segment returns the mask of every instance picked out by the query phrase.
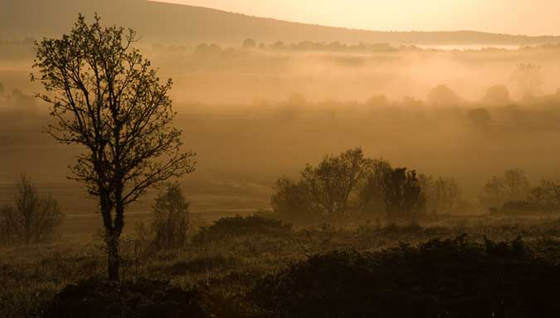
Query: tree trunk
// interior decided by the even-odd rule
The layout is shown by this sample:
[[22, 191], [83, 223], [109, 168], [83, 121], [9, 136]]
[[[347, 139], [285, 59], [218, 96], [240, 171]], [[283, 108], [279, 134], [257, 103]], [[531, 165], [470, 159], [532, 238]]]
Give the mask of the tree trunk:
[[119, 246], [120, 230], [122, 226], [117, 229], [118, 220], [113, 220], [111, 213], [113, 208], [113, 204], [109, 196], [105, 190], [100, 193], [100, 203], [102, 216], [105, 229], [105, 239], [106, 243], [108, 280], [113, 281], [120, 281], [120, 265]]
[[108, 270], [108, 279], [111, 281], [120, 281], [120, 269], [119, 246], [119, 239], [116, 235], [112, 233], [113, 234], [107, 234], [107, 240]]

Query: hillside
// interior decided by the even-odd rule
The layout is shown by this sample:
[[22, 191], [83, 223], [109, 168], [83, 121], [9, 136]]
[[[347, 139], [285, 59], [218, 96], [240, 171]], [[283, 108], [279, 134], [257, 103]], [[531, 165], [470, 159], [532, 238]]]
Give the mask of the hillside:
[[100, 14], [106, 22], [129, 26], [137, 30], [147, 39], [155, 41], [205, 42], [238, 43], [246, 38], [253, 38], [259, 41], [279, 41], [294, 42], [307, 40], [328, 42], [337, 41], [348, 43], [364, 42], [369, 43], [436, 44], [497, 44], [502, 45], [535, 44], [559, 41], [559, 37], [531, 37], [485, 33], [468, 31], [450, 32], [380, 32], [329, 27], [288, 22], [271, 19], [254, 17], [211, 9], [181, 5], [152, 2], [141, 0], [98, 0], [94, 1], [82, 0], [0, 0], [0, 39], [20, 38], [24, 36], [38, 37], [46, 35], [58, 34], [68, 30], [79, 11], [90, 17], [95, 11]]

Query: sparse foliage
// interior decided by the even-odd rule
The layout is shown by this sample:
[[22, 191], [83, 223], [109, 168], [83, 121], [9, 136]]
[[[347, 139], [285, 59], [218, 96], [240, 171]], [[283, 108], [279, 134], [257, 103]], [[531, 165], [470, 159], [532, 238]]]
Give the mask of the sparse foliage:
[[556, 211], [560, 210], [560, 183], [550, 180], [542, 180], [541, 184], [531, 189], [528, 198], [528, 202], [533, 206], [538, 207], [538, 209], [545, 211]]
[[361, 149], [357, 148], [344, 152], [337, 156], [326, 156], [317, 167], [309, 165], [302, 171], [300, 180], [296, 182], [283, 178], [278, 180], [276, 186], [276, 191], [271, 200], [274, 211], [280, 215], [291, 221], [304, 220], [310, 220], [317, 216], [339, 216], [351, 208], [352, 196], [357, 193], [358, 187], [363, 183], [373, 166], [374, 161], [365, 157]]
[[311, 198], [321, 209], [326, 215], [339, 215], [347, 211], [349, 204], [350, 195], [365, 177], [368, 170], [372, 164], [372, 160], [365, 158], [361, 149], [357, 148], [342, 153], [338, 156], [328, 156], [316, 167], [308, 165], [302, 173], [302, 181], [309, 190]]
[[505, 203], [509, 201], [521, 201], [526, 200], [530, 189], [530, 183], [523, 170], [505, 170], [503, 177], [494, 176], [486, 184], [480, 197], [480, 201], [485, 205], [494, 208], [500, 208]]
[[542, 88], [543, 82], [541, 68], [539, 65], [528, 63], [523, 63], [518, 65], [516, 69], [513, 73], [511, 77], [511, 81], [518, 91], [521, 96], [524, 97], [534, 96], [542, 93]]
[[271, 204], [274, 212], [281, 218], [290, 222], [303, 223], [315, 220], [319, 216], [321, 212], [312, 199], [307, 185], [301, 181], [295, 182], [285, 178], [281, 178], [276, 183], [275, 188], [276, 192], [271, 198]]
[[189, 225], [189, 204], [184, 197], [179, 184], [171, 184], [167, 186], [166, 191], [162, 193], [156, 198], [153, 210], [153, 218], [151, 228], [154, 235], [154, 240], [153, 242], [156, 247], [161, 249], [182, 247], [186, 241], [187, 232]]
[[110, 280], [119, 280], [119, 238], [123, 230], [125, 207], [136, 200], [154, 185], [194, 171], [193, 153], [181, 151], [181, 131], [171, 125], [175, 115], [168, 93], [172, 85], [171, 80], [161, 82], [151, 64], [133, 45], [137, 37], [134, 31], [114, 26], [105, 28], [97, 15], [92, 24], [86, 23], [85, 18], [80, 16], [69, 34], [64, 35], [59, 39], [45, 39], [35, 45], [36, 55], [34, 69], [39, 73], [33, 76], [43, 84], [46, 92], [38, 96], [51, 106], [51, 115], [55, 122], [49, 126], [49, 132], [57, 141], [67, 144], [79, 144], [87, 150], [80, 155], [72, 168], [73, 178], [85, 184], [90, 195], [95, 196], [98, 200], [105, 231], [105, 238], [108, 250], [108, 271]]
[[0, 236], [5, 243], [22, 243], [27, 244], [43, 242], [50, 240], [55, 234], [58, 227], [62, 222], [64, 217], [56, 200], [52, 196], [41, 197], [29, 178], [22, 177], [18, 186], [18, 191], [15, 200], [15, 206], [6, 206], [0, 209]]
[[425, 176], [420, 176], [420, 181], [426, 201], [426, 209], [432, 213], [447, 213], [452, 212], [458, 208], [461, 196], [460, 188], [453, 178], [444, 178], [440, 177], [436, 178]]

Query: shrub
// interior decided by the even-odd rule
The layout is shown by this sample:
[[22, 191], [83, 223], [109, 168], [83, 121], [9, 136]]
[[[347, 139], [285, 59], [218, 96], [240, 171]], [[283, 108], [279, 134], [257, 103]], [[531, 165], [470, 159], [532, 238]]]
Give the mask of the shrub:
[[185, 291], [166, 282], [142, 279], [134, 283], [128, 282], [119, 283], [89, 279], [65, 287], [61, 292], [57, 294], [47, 308], [44, 317], [49, 318], [81, 317], [85, 318], [92, 317], [154, 317], [167, 318], [182, 317], [203, 318], [208, 316], [198, 303], [197, 294], [191, 291]]
[[533, 213], [542, 209], [539, 205], [532, 202], [524, 201], [507, 201], [509, 202], [505, 202], [498, 212], [512, 214]]
[[221, 218], [212, 225], [207, 227], [203, 227], [195, 237], [193, 241], [200, 242], [223, 240], [234, 237], [257, 235], [287, 235], [291, 233], [291, 225], [275, 219], [258, 216], [249, 216], [245, 217], [238, 216], [234, 217], [229, 217]]
[[394, 168], [384, 175], [383, 184], [383, 195], [386, 211], [390, 218], [399, 218], [414, 219], [425, 210], [426, 199], [415, 170], [407, 170], [407, 168]]
[[509, 242], [496, 243], [488, 240], [481, 244], [469, 242], [462, 236], [455, 239], [433, 240], [415, 247], [403, 244], [398, 247], [374, 253], [360, 253], [350, 250], [338, 251], [312, 257], [281, 272], [262, 279], [250, 293], [250, 297], [261, 309], [266, 317], [492, 317], [557, 317], [560, 313], [560, 305], [555, 297], [560, 291], [560, 268], [532, 256], [519, 239]]
[[353, 203], [351, 199], [355, 195], [359, 185], [366, 179], [368, 172], [373, 164], [373, 160], [366, 158], [360, 148], [355, 148], [344, 152], [337, 156], [330, 155], [325, 157], [317, 166], [308, 165], [301, 173], [301, 181], [295, 182], [285, 179], [278, 180], [276, 188], [277, 192], [272, 198], [272, 204], [275, 212], [282, 216], [287, 216], [289, 220], [307, 219], [311, 216], [339, 216], [350, 209]]
[[230, 269], [236, 265], [238, 260], [235, 258], [218, 255], [216, 256], [212, 256], [196, 258], [188, 261], [178, 261], [170, 265], [166, 268], [166, 272], [173, 276], [177, 276], [184, 275], [188, 273], [202, 273], [213, 270], [226, 268]]
[[271, 198], [271, 203], [273, 210], [280, 218], [289, 222], [300, 223], [308, 223], [317, 220], [321, 215], [320, 209], [314, 204], [308, 188], [304, 182], [294, 182], [285, 178], [281, 178], [276, 183], [275, 189], [276, 193]]

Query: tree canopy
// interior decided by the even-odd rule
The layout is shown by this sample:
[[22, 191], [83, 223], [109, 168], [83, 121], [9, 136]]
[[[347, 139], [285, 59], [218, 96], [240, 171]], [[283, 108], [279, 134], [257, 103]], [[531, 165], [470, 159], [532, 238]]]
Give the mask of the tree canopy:
[[44, 39], [35, 45], [36, 53], [34, 69], [38, 72], [32, 76], [43, 84], [45, 92], [37, 95], [50, 105], [51, 115], [55, 121], [48, 127], [48, 131], [59, 143], [84, 145], [86, 151], [79, 155], [76, 162], [72, 167], [72, 178], [85, 184], [90, 194], [98, 198], [110, 254], [110, 279], [118, 279], [118, 241], [124, 225], [124, 208], [136, 200], [152, 186], [193, 171], [194, 167], [194, 153], [181, 151], [181, 131], [171, 125], [175, 115], [169, 93], [172, 86], [172, 80], [161, 81], [151, 63], [132, 45], [137, 41], [136, 32], [115, 26], [105, 27], [96, 15], [92, 24], [88, 24], [84, 17], [80, 15], [71, 32], [58, 39]]

